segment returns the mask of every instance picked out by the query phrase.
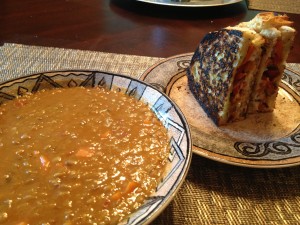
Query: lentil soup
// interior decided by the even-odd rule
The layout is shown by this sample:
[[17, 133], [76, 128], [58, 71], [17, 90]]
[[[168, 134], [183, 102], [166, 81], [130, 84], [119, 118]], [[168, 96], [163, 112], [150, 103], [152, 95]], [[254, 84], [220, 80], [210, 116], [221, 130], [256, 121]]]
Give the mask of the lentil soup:
[[85, 88], [77, 87], [60, 89], [44, 90], [33, 94], [29, 94], [4, 103], [0, 107], [0, 224], [16, 224], [20, 225], [31, 224], [117, 224], [138, 208], [157, 186], [165, 169], [169, 148], [168, 137], [166, 129], [151, 110], [143, 103], [120, 92], [106, 90], [102, 88]]

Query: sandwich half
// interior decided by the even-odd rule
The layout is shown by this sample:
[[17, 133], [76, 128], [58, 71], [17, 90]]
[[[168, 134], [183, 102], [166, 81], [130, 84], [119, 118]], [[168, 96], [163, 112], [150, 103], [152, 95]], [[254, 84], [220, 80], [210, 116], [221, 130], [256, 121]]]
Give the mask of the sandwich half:
[[266, 13], [261, 13], [248, 22], [240, 23], [238, 27], [245, 27], [253, 30], [261, 35], [265, 39], [265, 43], [263, 47], [263, 53], [257, 74], [257, 78], [254, 85], [248, 110], [249, 113], [262, 112], [271, 112], [275, 107], [275, 103], [278, 92], [279, 86], [285, 67], [287, 58], [294, 41], [296, 31], [291, 27], [293, 23], [286, 15], [280, 15], [270, 12], [264, 12]]
[[252, 90], [256, 77], [259, 63], [260, 64], [262, 53], [262, 47], [265, 42], [264, 38], [253, 30], [246, 27], [228, 27], [221, 30], [208, 33], [201, 41], [192, 58], [189, 68], [187, 69], [188, 85], [194, 96], [209, 117], [214, 121], [216, 125], [223, 125], [229, 122], [245, 119]]

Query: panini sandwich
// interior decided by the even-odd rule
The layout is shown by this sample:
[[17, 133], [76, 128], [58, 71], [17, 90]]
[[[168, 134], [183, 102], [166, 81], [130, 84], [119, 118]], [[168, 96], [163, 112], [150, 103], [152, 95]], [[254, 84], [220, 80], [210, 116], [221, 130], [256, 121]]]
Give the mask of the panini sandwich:
[[189, 87], [195, 97], [204, 110], [213, 121], [218, 125], [222, 125], [232, 121], [242, 120], [246, 117], [251, 90], [258, 69], [257, 65], [261, 59], [262, 47], [264, 43], [264, 39], [254, 31], [247, 28], [229, 27], [228, 28], [209, 33], [203, 38], [193, 56], [189, 67], [187, 71]]
[[285, 66], [286, 61], [294, 39], [295, 31], [287, 17], [268, 13], [263, 13], [257, 15], [253, 20], [231, 27], [209, 33], [202, 39], [191, 60], [190, 66], [187, 70], [188, 82], [189, 87], [196, 99], [210, 118], [214, 121], [216, 125], [222, 125], [232, 122], [245, 119], [248, 113], [259, 112], [268, 112], [273, 110], [274, 108], [279, 85]]

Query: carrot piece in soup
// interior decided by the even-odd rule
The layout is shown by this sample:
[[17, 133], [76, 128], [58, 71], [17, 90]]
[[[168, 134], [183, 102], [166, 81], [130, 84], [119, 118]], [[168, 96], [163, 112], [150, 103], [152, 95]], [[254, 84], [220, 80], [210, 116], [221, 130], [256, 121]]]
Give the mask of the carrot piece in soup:
[[122, 198], [122, 193], [119, 191], [118, 191], [112, 195], [111, 198], [112, 200], [116, 201]]
[[106, 131], [106, 132], [101, 134], [100, 137], [102, 138], [106, 138], [110, 136], [111, 134], [111, 132], [110, 131]]
[[127, 185], [125, 189], [125, 193], [127, 193], [127, 194], [132, 192], [140, 185], [136, 182], [132, 181], [130, 181]]
[[150, 119], [146, 119], [143, 121], [143, 125], [146, 126], [152, 126], [153, 124], [153, 123]]
[[28, 102], [28, 100], [24, 98], [20, 98], [22, 99], [16, 99], [15, 103], [14, 101], [14, 106], [18, 108], [20, 108], [27, 104]]
[[91, 149], [87, 148], [82, 148], [78, 150], [75, 155], [78, 157], [91, 157], [95, 154], [94, 153]]

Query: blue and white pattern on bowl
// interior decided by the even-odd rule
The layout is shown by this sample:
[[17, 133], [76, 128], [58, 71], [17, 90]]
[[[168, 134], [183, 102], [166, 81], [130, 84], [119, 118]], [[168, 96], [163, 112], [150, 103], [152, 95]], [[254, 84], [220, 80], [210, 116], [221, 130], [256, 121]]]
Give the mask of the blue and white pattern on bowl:
[[5, 82], [0, 85], [0, 105], [4, 102], [29, 92], [33, 93], [43, 89], [62, 88], [66, 88], [79, 86], [88, 87], [104, 87], [113, 90], [117, 90], [126, 93], [126, 94], [146, 103], [155, 113], [167, 129], [170, 139], [170, 151], [168, 159], [168, 163], [166, 172], [161, 182], [157, 188], [155, 193], [134, 213], [128, 218], [120, 223], [129, 225], [140, 224], [148, 224], [165, 208], [175, 195], [185, 178], [190, 165], [192, 155], [190, 131], [187, 122], [179, 108], [163, 93], [149, 85], [141, 81], [126, 76], [96, 71], [59, 71], [57, 72], [49, 72], [26, 76]]

